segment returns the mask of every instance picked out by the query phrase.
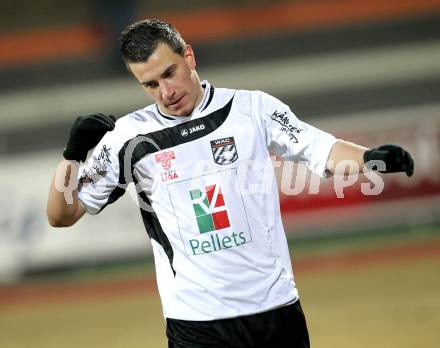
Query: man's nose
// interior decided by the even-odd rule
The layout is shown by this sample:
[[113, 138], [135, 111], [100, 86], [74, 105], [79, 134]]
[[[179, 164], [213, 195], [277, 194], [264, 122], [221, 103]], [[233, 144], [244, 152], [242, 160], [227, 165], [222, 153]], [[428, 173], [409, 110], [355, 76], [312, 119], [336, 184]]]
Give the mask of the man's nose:
[[161, 90], [162, 98], [164, 99], [168, 99], [172, 98], [175, 92], [175, 89], [169, 83], [165, 82], [163, 82], [161, 86]]

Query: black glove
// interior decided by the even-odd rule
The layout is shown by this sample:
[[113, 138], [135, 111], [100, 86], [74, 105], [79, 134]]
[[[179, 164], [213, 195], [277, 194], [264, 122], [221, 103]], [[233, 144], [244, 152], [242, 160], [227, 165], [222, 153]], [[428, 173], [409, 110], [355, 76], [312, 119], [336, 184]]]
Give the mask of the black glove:
[[374, 169], [375, 165], [367, 162], [372, 161], [384, 161], [386, 168], [384, 171], [379, 170], [379, 172], [386, 173], [405, 172], [408, 177], [412, 176], [414, 171], [414, 163], [413, 159], [409, 153], [399, 146], [393, 145], [383, 145], [376, 148], [373, 148], [365, 152], [363, 157], [365, 165], [370, 169]]
[[112, 131], [115, 127], [115, 117], [111, 115], [107, 115], [99, 113], [98, 114], [94, 114], [79, 116], [75, 121], [70, 131], [70, 135], [66, 146], [63, 153], [64, 158], [68, 160], [85, 161], [89, 150], [96, 146], [107, 131]]

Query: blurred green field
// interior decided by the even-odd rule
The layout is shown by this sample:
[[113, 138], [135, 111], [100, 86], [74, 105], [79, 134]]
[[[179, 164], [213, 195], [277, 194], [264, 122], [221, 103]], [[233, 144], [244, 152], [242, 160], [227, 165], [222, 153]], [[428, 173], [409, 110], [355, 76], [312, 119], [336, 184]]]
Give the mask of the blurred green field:
[[[384, 260], [364, 264], [310, 269], [298, 267], [296, 277], [303, 307], [307, 318], [313, 347], [371, 347], [398, 348], [413, 347], [436, 348], [440, 344], [440, 255], [431, 254], [427, 256]], [[137, 292], [121, 294], [113, 297], [93, 298], [81, 300], [40, 303], [0, 307], [0, 348], [49, 348], [53, 347], [74, 348], [104, 347], [109, 348], [166, 347], [165, 333], [159, 298], [155, 292]], [[310, 256], [318, 258], [323, 255], [378, 248], [375, 240], [373, 244], [350, 245], [339, 243], [339, 247], [325, 248], [300, 248], [297, 257], [299, 261]], [[399, 243], [403, 245], [428, 245], [439, 242], [438, 235], [422, 238], [396, 238], [380, 244], [387, 245]]]

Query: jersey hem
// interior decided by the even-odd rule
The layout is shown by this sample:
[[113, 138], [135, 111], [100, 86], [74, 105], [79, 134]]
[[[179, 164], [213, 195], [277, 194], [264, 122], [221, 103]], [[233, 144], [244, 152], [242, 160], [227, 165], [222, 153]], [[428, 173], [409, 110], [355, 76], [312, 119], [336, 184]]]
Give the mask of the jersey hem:
[[266, 308], [259, 310], [236, 315], [233, 316], [221, 317], [214, 316], [208, 319], [203, 319], [185, 318], [177, 316], [168, 316], [164, 315], [164, 318], [167, 319], [179, 320], [192, 321], [203, 322], [208, 321], [219, 320], [228, 319], [232, 319], [258, 314], [264, 313], [270, 311], [287, 306], [288, 306], [295, 303], [299, 300], [299, 296], [298, 295], [291, 300], [285, 303], [278, 305], [274, 306], [270, 306]]

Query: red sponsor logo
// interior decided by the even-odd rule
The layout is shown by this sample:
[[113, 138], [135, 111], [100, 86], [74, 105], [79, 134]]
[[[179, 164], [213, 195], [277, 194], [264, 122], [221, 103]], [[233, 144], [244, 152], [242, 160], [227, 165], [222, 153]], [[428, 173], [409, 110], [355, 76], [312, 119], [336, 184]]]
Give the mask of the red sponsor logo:
[[178, 178], [178, 176], [175, 169], [171, 169], [172, 164], [172, 160], [174, 160], [175, 156], [174, 151], [167, 151], [169, 152], [165, 152], [157, 154], [155, 156], [156, 163], [161, 163], [162, 169], [165, 170], [161, 173], [161, 177], [162, 181], [166, 181]]
[[171, 161], [171, 160], [175, 159], [174, 151], [167, 151], [169, 152], [165, 152], [158, 154], [156, 154], [155, 157], [156, 163], [161, 163], [162, 167], [164, 170], [168, 170], [170, 169], [172, 164]]

